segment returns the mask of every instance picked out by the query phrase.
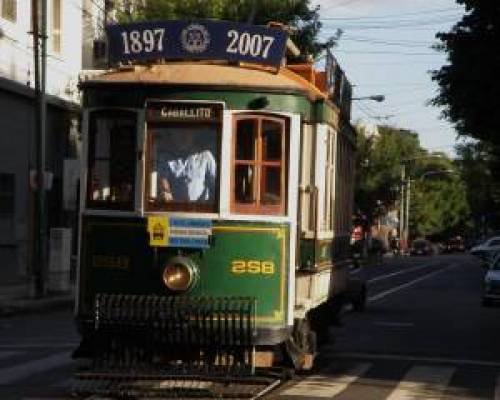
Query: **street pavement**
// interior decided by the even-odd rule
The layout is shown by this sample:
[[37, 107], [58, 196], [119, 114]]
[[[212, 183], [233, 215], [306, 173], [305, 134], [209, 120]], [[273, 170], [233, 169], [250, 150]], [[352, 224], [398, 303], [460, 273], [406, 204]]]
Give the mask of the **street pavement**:
[[[365, 313], [348, 312], [344, 317], [342, 326], [331, 329], [332, 342], [321, 349], [318, 359], [318, 366], [312, 374], [297, 376], [266, 397], [270, 399], [400, 400], [419, 399], [500, 399], [500, 347], [497, 342], [500, 324], [499, 307], [481, 308], [481, 283], [484, 272], [473, 257], [463, 255], [424, 257], [385, 260], [383, 265], [365, 268], [363, 273], [369, 285], [369, 303]], [[0, 400], [57, 400], [68, 399], [72, 381], [71, 376], [78, 366], [69, 356], [79, 341], [70, 309], [53, 312], [44, 312], [0, 318]]]
[[498, 338], [500, 327], [499, 308], [481, 308], [481, 285], [484, 273], [475, 259], [465, 255], [394, 259], [382, 266], [364, 270], [369, 286], [369, 302], [366, 312], [361, 314], [349, 314], [344, 320], [343, 326], [332, 331], [335, 342], [321, 349], [319, 368], [308, 377], [297, 377], [268, 398], [281, 399], [392, 400], [427, 399], [500, 399], [500, 348]]

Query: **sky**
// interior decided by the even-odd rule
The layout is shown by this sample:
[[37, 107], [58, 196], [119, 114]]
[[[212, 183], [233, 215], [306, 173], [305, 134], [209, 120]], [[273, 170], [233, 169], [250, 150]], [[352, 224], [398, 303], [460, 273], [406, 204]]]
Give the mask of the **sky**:
[[453, 0], [313, 0], [311, 4], [320, 6], [320, 18], [323, 25], [320, 37], [325, 38], [334, 34], [337, 29], [343, 29], [343, 34], [333, 52], [353, 86], [353, 98], [375, 95], [385, 95], [385, 101], [357, 100], [353, 101], [352, 122], [361, 121], [374, 124], [387, 124], [417, 132], [422, 146], [430, 151], [442, 151], [453, 157], [456, 134], [451, 124], [440, 118], [441, 109], [425, 104], [437, 94], [437, 84], [431, 80], [429, 71], [438, 69], [446, 63], [446, 54], [437, 52], [430, 47], [438, 42], [434, 35], [440, 31], [449, 31], [452, 26], [461, 19], [465, 9]]

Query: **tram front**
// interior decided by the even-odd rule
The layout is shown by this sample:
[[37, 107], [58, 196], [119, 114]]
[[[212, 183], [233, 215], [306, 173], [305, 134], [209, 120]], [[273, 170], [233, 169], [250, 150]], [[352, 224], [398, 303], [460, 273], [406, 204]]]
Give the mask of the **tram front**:
[[[136, 375], [157, 371], [196, 374], [254, 374], [257, 366], [269, 367], [284, 362], [284, 343], [290, 338], [293, 324], [293, 299], [300, 132], [300, 111], [307, 108], [310, 94], [288, 74], [264, 67], [235, 65], [231, 62], [172, 61], [167, 63], [128, 66], [114, 69], [82, 83], [84, 106], [84, 151], [77, 317], [83, 339], [75, 356], [91, 358], [93, 371], [134, 371]], [[269, 54], [277, 52], [280, 64], [287, 36], [280, 30], [259, 28], [251, 35], [270, 45], [278, 44], [282, 50], [267, 49]], [[135, 24], [122, 29], [126, 34], [148, 26]], [[226, 27], [233, 36], [243, 37], [233, 23]]]

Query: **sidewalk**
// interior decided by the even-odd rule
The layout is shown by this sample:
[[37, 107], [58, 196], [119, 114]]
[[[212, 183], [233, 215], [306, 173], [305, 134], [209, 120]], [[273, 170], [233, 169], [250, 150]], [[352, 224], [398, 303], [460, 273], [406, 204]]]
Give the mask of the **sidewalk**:
[[50, 293], [40, 298], [35, 298], [29, 295], [27, 285], [17, 285], [15, 286], [0, 286], [0, 317], [15, 316], [24, 314], [42, 312], [57, 309], [70, 309], [74, 303], [74, 295], [72, 290], [70, 293]]
[[46, 311], [53, 309], [71, 308], [74, 302], [74, 287], [64, 293], [60, 292], [48, 293], [41, 298], [34, 298], [33, 293], [34, 293], [33, 284], [29, 277], [20, 274], [14, 249], [6, 247], [0, 247], [0, 317], [13, 316], [22, 314]]

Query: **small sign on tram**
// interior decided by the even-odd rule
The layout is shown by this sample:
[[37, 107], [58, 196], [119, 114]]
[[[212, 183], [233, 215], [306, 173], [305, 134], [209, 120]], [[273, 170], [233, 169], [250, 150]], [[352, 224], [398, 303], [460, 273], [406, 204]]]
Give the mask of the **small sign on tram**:
[[273, 28], [223, 21], [150, 21], [144, 22], [106, 26], [108, 36], [110, 62], [144, 61], [157, 59], [184, 60], [198, 60], [207, 59], [249, 62], [279, 67], [283, 58], [288, 36], [286, 32], [278, 28]]
[[164, 247], [168, 246], [169, 229], [168, 218], [163, 216], [149, 216], [147, 220], [147, 229], [149, 233], [150, 237], [150, 246], [155, 247]]
[[189, 122], [220, 123], [222, 120], [223, 108], [222, 104], [191, 102], [163, 101], [153, 101], [147, 103], [147, 109], [146, 118], [148, 122]]
[[172, 247], [195, 248], [209, 248], [209, 239], [212, 234], [212, 221], [204, 219], [188, 218], [160, 216], [149, 216], [147, 219], [147, 229], [150, 236], [150, 247]]

